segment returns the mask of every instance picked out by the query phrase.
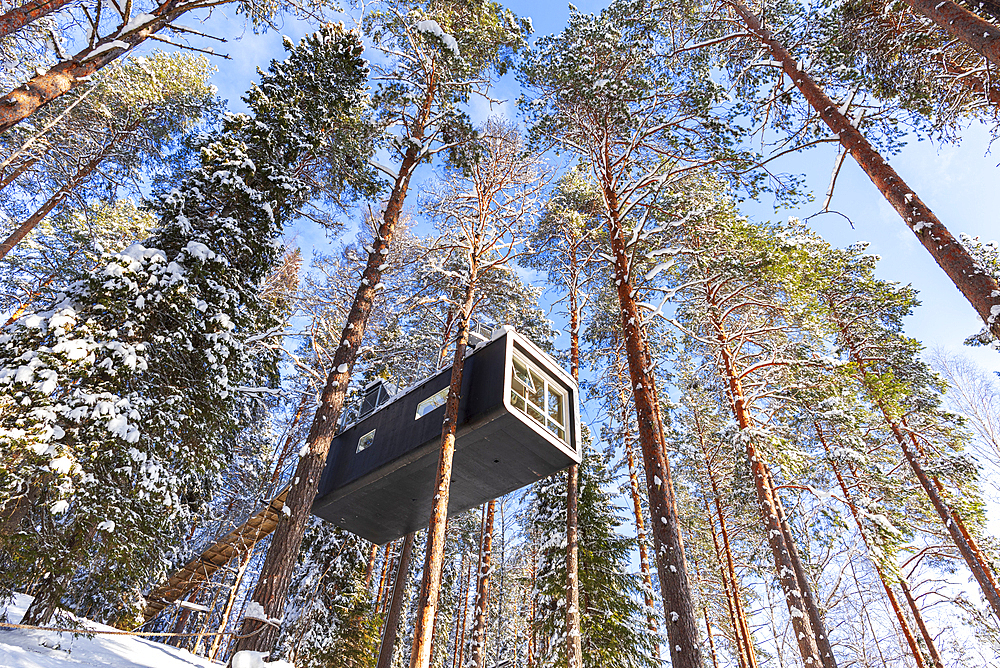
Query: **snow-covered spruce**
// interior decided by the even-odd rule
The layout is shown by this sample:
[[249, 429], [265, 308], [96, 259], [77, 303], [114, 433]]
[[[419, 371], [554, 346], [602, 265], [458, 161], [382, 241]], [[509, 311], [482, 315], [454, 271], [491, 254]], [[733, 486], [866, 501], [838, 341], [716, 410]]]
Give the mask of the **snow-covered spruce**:
[[246, 341], [276, 325], [272, 311], [261, 297], [260, 284], [275, 263], [281, 230], [310, 192], [296, 171], [304, 160], [325, 159], [343, 187], [365, 189], [371, 172], [342, 169], [355, 145], [338, 141], [356, 117], [367, 75], [359, 37], [337, 26], [328, 26], [294, 46], [286, 40], [289, 59], [272, 65], [245, 99], [254, 116], [229, 115], [218, 135], [202, 139], [201, 162], [152, 206], [161, 226], [150, 239], [104, 257], [96, 268], [80, 276], [47, 308], [20, 318], [0, 334], [0, 524], [0, 558], [13, 566], [0, 575], [0, 592], [40, 577], [26, 622], [46, 622], [64, 597], [76, 571], [87, 572], [91, 587], [96, 579], [107, 597], [104, 618], [134, 616], [141, 603], [138, 590], [161, 573], [165, 545], [185, 520], [205, 483], [219, 470], [251, 398], [238, 391], [239, 386], [263, 387], [274, 383], [275, 361], [265, 349]]

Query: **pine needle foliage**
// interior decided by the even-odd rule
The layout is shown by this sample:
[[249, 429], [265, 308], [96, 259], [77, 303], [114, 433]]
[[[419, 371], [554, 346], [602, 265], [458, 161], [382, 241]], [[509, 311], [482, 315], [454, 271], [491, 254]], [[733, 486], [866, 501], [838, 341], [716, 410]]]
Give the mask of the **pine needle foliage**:
[[[17, 320], [0, 334], [0, 446], [4, 461], [0, 474], [2, 590], [39, 578], [27, 622], [48, 621], [76, 570], [86, 569], [121, 600], [162, 574], [164, 548], [204, 497], [200, 489], [220, 471], [242, 422], [251, 416], [263, 389], [276, 383], [276, 361], [270, 351], [256, 344], [279, 324], [260, 292], [281, 251], [279, 233], [310, 193], [295, 172], [302, 161], [321, 154], [335, 162], [359, 148], [336, 139], [345, 125], [357, 125], [367, 73], [359, 37], [339, 26], [327, 25], [295, 46], [286, 41], [289, 59], [272, 65], [245, 98], [253, 115], [228, 116], [219, 134], [203, 139], [199, 163], [151, 207], [161, 226], [148, 240], [103, 256], [96, 268], [82, 273], [47, 307]], [[375, 187], [364, 170], [341, 171], [339, 187], [362, 190]], [[134, 620], [142, 599], [136, 596], [107, 615], [124, 623]]]

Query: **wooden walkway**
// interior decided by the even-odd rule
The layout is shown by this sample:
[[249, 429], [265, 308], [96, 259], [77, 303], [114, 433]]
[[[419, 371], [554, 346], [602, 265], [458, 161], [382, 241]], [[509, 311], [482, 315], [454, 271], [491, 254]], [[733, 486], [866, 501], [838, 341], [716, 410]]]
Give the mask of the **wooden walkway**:
[[285, 486], [271, 501], [268, 505], [250, 516], [245, 522], [222, 537], [171, 575], [167, 581], [152, 590], [146, 597], [147, 604], [144, 613], [145, 620], [149, 621], [165, 608], [184, 596], [200, 584], [210, 579], [214, 573], [227, 565], [232, 558], [238, 554], [246, 554], [254, 545], [272, 532], [280, 521], [289, 486]]

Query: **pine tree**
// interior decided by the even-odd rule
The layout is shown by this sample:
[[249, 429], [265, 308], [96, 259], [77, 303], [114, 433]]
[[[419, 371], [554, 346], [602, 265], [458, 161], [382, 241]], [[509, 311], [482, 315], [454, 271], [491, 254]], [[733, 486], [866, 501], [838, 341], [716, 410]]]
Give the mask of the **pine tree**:
[[348, 668], [370, 668], [375, 665], [378, 645], [378, 622], [370, 595], [364, 585], [367, 545], [360, 539], [313, 517], [304, 539], [302, 551], [292, 580], [288, 609], [294, 611], [294, 617], [287, 620], [277, 646], [288, 659], [303, 668], [315, 668], [333, 666]]
[[[432, 3], [414, 8], [401, 2], [388, 2], [365, 16], [365, 31], [386, 58], [375, 65], [375, 74], [382, 85], [371, 95], [376, 124], [383, 129], [386, 147], [399, 162], [396, 169], [367, 161], [389, 177], [390, 187], [368, 254], [361, 282], [355, 293], [309, 433], [305, 455], [300, 459], [286, 503], [292, 519], [278, 524], [254, 598], [272, 617], [281, 612], [292, 565], [301, 543], [304, 528], [343, 406], [351, 375], [386, 263], [386, 259], [415, 170], [445, 152], [454, 166], [468, 164], [464, 149], [472, 134], [460, 107], [473, 95], [487, 92], [494, 72], [503, 73], [513, 52], [523, 45], [526, 26], [497, 4], [477, 1], [470, 3]], [[252, 635], [257, 622], [246, 622], [247, 637], [239, 642], [239, 650], [271, 649], [275, 631], [269, 628]]]
[[[4, 162], [15, 161], [11, 166], [17, 175], [12, 185], [17, 195], [5, 201], [5, 213], [21, 223], [0, 244], [0, 259], [51, 212], [75, 203], [78, 208], [96, 200], [113, 201], [122, 196], [140, 196], [144, 173], [151, 175], [163, 170], [163, 155], [174, 140], [198, 122], [215, 114], [220, 106], [208, 79], [213, 70], [203, 56], [157, 53], [149, 57], [132, 58], [102, 71], [74, 101], [72, 108], [56, 109], [38, 119], [39, 124], [45, 124], [45, 132], [19, 128], [5, 134], [3, 142], [13, 149]], [[12, 203], [32, 205], [23, 216]]]
[[[274, 64], [245, 98], [255, 116], [229, 116], [221, 133], [202, 145], [201, 164], [153, 206], [161, 227], [148, 241], [105, 256], [98, 268], [82, 273], [50, 307], [22, 317], [3, 332], [0, 380], [5, 387], [3, 402], [2, 548], [15, 567], [5, 572], [4, 590], [37, 576], [42, 578], [25, 620], [34, 624], [50, 619], [76, 568], [100, 563], [108, 591], [120, 594], [160, 575], [164, 549], [198, 500], [200, 483], [216, 474], [259, 391], [275, 379], [273, 354], [253, 342], [276, 324], [260, 294], [260, 285], [276, 261], [278, 234], [309, 193], [294, 174], [296, 165], [309, 153], [344, 154], [336, 136], [354, 122], [366, 76], [358, 36], [327, 26], [295, 47], [288, 41], [289, 60]], [[355, 171], [343, 176], [345, 186], [367, 187], [366, 174]], [[22, 528], [27, 519], [40, 533]]]
[[[605, 459], [588, 444], [580, 471], [579, 518], [580, 544], [579, 571], [581, 640], [584, 667], [613, 666], [624, 668], [638, 668], [658, 665], [655, 649], [657, 638], [648, 632], [645, 614], [637, 603], [642, 594], [641, 579], [631, 572], [630, 562], [636, 539], [623, 537], [618, 530], [622, 523], [619, 510], [607, 488], [614, 481]], [[565, 538], [566, 534], [566, 479], [562, 476], [553, 476], [533, 485], [531, 492], [526, 531], [529, 535], [538, 537], [538, 569], [535, 586], [539, 609], [534, 621], [540, 641], [537, 659], [537, 666], [567, 667], [566, 580]]]
[[602, 200], [608, 255], [618, 299], [618, 315], [626, 347], [649, 500], [661, 597], [663, 601], [672, 663], [677, 668], [694, 668], [701, 665], [700, 646], [669, 463], [666, 459], [663, 420], [655, 393], [656, 375], [643, 338], [643, 317], [634, 299], [635, 276], [631, 255], [660, 190], [686, 172], [700, 168], [723, 157], [737, 161], [740, 157], [732, 148], [735, 127], [708, 113], [721, 93], [697, 59], [680, 61], [658, 49], [660, 15], [656, 6], [641, 0], [619, 0], [595, 16], [572, 10], [568, 26], [559, 34], [540, 40], [538, 49], [522, 68], [522, 81], [531, 89], [532, 101], [525, 103], [535, 135], [576, 154], [593, 177]]

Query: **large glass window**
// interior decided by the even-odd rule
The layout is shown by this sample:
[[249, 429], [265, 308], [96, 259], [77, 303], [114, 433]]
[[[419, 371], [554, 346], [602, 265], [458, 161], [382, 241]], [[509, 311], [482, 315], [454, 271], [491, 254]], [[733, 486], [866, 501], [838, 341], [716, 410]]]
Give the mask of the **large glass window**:
[[514, 354], [510, 402], [513, 407], [521, 411], [546, 428], [562, 441], [567, 443], [566, 430], [567, 426], [566, 419], [566, 393], [551, 381], [539, 370], [518, 356]]
[[445, 404], [449, 391], [450, 387], [446, 387], [433, 395], [418, 403], [416, 410], [415, 419], [419, 419], [428, 413]]

